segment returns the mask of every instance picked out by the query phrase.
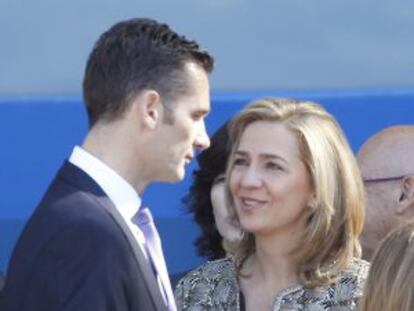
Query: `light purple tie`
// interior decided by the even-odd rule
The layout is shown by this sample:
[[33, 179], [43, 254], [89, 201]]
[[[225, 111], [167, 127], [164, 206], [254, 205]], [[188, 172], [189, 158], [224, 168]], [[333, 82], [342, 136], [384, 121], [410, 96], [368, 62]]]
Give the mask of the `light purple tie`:
[[151, 263], [155, 271], [156, 278], [160, 280], [160, 289], [166, 301], [169, 311], [176, 311], [177, 309], [175, 303], [173, 292], [171, 286], [165, 261], [163, 254], [160, 237], [154, 223], [152, 215], [150, 211], [147, 207], [144, 207], [139, 210], [137, 214], [132, 218], [133, 222], [137, 224], [145, 237], [145, 248], [148, 254]]

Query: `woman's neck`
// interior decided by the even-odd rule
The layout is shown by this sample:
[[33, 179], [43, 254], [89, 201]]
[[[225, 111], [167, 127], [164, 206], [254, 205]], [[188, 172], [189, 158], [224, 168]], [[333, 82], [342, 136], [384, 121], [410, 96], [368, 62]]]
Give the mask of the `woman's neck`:
[[255, 253], [249, 257], [244, 266], [248, 274], [267, 285], [273, 292], [277, 292], [283, 289], [298, 285], [299, 281], [296, 266], [292, 258], [292, 252], [298, 244], [301, 237], [299, 234], [287, 233], [283, 235], [261, 235], [257, 234], [255, 237]]
[[285, 254], [280, 254], [268, 253], [261, 250], [257, 249], [255, 253], [246, 261], [246, 265], [250, 265], [249, 269], [250, 275], [258, 281], [266, 285], [269, 291], [276, 293], [284, 289], [298, 285], [298, 276], [295, 264], [292, 262], [292, 258]]
[[285, 250], [275, 247], [271, 247], [263, 241], [259, 241], [256, 245], [256, 250], [244, 263], [241, 270], [241, 275], [239, 278], [240, 287], [244, 295], [246, 304], [246, 310], [271, 310], [276, 296], [283, 290], [299, 285], [299, 280], [294, 263], [292, 261], [290, 254]]

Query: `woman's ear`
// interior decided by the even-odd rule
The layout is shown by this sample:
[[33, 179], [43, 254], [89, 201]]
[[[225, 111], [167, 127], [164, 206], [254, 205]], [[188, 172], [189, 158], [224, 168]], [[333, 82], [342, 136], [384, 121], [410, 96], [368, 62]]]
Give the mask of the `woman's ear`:
[[413, 218], [414, 216], [414, 175], [409, 175], [405, 176], [400, 184], [398, 198], [398, 203], [397, 212], [399, 214], [403, 214], [409, 216], [410, 214]]
[[311, 210], [311, 211], [315, 211], [317, 207], [317, 200], [316, 195], [313, 191], [309, 199], [308, 206]]

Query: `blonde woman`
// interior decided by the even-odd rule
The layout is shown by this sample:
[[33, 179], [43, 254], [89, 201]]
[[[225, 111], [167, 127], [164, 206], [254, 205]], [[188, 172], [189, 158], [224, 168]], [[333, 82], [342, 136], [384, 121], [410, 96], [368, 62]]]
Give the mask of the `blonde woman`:
[[245, 233], [241, 242], [237, 244], [234, 257], [210, 262], [189, 273], [180, 282], [175, 292], [179, 310], [241, 310], [258, 311], [281, 310], [354, 310], [366, 277], [368, 264], [360, 259], [360, 248], [358, 237], [362, 229], [364, 217], [363, 204], [363, 186], [356, 162], [342, 131], [332, 116], [319, 105], [311, 102], [282, 99], [262, 99], [252, 103], [235, 117], [230, 128], [233, 145], [227, 170], [229, 206], [234, 206], [233, 211]]
[[414, 286], [413, 282], [414, 278], [414, 222], [410, 222], [390, 234], [382, 241], [373, 258], [370, 272], [367, 280], [363, 298], [362, 297], [359, 311], [410, 311], [414, 310]]

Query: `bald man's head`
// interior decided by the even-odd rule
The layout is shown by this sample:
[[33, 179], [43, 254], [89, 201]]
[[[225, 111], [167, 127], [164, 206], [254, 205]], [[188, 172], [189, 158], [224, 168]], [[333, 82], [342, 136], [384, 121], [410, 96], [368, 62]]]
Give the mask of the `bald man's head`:
[[364, 231], [361, 238], [361, 242], [363, 249], [364, 257], [369, 259], [380, 241], [392, 230], [405, 221], [414, 217], [414, 126], [394, 126], [385, 129], [377, 133], [368, 139], [361, 148], [357, 155], [358, 162], [364, 179], [367, 197], [367, 212]]
[[385, 129], [377, 133], [368, 139], [361, 148], [357, 156], [363, 176], [368, 179], [390, 176], [397, 176], [404, 175], [408, 173], [414, 173], [414, 126], [393, 126]]

